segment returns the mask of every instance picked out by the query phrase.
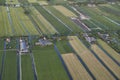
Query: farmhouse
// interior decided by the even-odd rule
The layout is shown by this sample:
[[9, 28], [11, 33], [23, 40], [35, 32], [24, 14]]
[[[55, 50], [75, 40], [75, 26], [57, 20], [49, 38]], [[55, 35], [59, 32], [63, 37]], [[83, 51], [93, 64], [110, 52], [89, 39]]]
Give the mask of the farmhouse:
[[26, 44], [25, 40], [20, 39], [20, 51], [18, 52], [23, 53], [27, 53], [28, 52], [28, 48]]

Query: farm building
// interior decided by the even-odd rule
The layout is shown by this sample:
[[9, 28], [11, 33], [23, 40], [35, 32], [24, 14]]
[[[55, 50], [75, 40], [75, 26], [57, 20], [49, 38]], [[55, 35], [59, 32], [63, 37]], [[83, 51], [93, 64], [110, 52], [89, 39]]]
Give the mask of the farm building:
[[27, 53], [28, 52], [28, 48], [26, 44], [25, 40], [20, 39], [20, 53]]
[[52, 42], [51, 42], [45, 38], [42, 39], [42, 38], [38, 40], [39, 41], [35, 43], [35, 45], [39, 45], [43, 46], [52, 45]]

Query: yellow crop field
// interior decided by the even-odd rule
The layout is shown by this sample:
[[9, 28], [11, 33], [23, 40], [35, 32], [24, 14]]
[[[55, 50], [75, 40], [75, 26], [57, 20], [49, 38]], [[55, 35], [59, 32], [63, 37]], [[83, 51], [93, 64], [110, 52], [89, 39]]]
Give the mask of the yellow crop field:
[[77, 17], [77, 15], [76, 15], [72, 12], [63, 6], [52, 6], [59, 11], [66, 16], [71, 17]]
[[73, 79], [74, 80], [92, 80], [92, 79], [88, 73], [78, 59], [77, 56], [72, 53], [68, 53], [70, 54], [62, 54], [63, 60], [64, 60], [66, 65], [67, 65], [68, 69], [69, 70], [71, 75], [72, 75]]
[[100, 39], [96, 40], [98, 41], [99, 45], [111, 55], [116, 61], [120, 63], [120, 55], [113, 49], [107, 44], [103, 41]]
[[72, 47], [80, 57], [85, 63], [88, 67], [97, 80], [114, 80], [114, 78], [106, 69], [97, 59], [83, 44], [78, 38], [79, 37], [73, 36], [68, 36], [69, 42], [70, 43]]
[[120, 67], [109, 57], [96, 45], [94, 45], [96, 44], [92, 45], [92, 47], [91, 47], [93, 51], [97, 54], [108, 67], [113, 71], [116, 76], [120, 79]]

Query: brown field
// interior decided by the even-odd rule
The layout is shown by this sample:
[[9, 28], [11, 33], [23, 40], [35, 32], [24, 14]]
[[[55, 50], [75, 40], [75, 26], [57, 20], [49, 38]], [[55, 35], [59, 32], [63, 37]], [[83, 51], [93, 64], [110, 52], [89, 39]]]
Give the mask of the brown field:
[[68, 37], [69, 41], [69, 42], [73, 48], [80, 57], [85, 63], [88, 67], [97, 80], [114, 80], [114, 78], [106, 69], [97, 59], [83, 44], [76, 36], [70, 36]]
[[68, 53], [70, 54], [62, 54], [63, 60], [64, 60], [66, 65], [67, 65], [68, 69], [69, 70], [71, 75], [72, 75], [73, 79], [74, 80], [92, 80], [92, 79], [88, 73], [78, 59], [77, 56], [72, 53]]
[[52, 6], [59, 11], [66, 16], [71, 17], [77, 17], [75, 14], [63, 6]]
[[120, 80], [120, 67], [109, 57], [96, 45], [94, 45], [96, 44], [92, 45], [92, 49], [101, 59], [112, 71], [113, 73], [114, 71], [114, 73]]
[[99, 45], [111, 55], [116, 61], [120, 63], [120, 55], [113, 49], [107, 44], [103, 41], [100, 39], [96, 40], [98, 41]]

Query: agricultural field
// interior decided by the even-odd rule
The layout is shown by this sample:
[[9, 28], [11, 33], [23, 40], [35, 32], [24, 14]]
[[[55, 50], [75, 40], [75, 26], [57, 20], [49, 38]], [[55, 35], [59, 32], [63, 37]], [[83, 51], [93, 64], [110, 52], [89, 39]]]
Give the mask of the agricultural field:
[[30, 55], [30, 53], [26, 54], [28, 55], [21, 55], [21, 67], [22, 71], [21, 72], [22, 80], [34, 80], [34, 74], [32, 68], [32, 61]]
[[[31, 14], [33, 18], [39, 26], [40, 30], [41, 28], [42, 33], [47, 35], [52, 34], [50, 35], [57, 33], [58, 33], [56, 29], [42, 16], [34, 7], [31, 7], [32, 14]], [[44, 23], [44, 24], [43, 25], [43, 23]]]
[[0, 20], [2, 24], [1, 25], [1, 30], [0, 28], [1, 32], [0, 30], [1, 36], [25, 36], [30, 34], [33, 35], [39, 35], [38, 31], [37, 31], [32, 23], [28, 17], [28, 16], [25, 15], [23, 9], [21, 8], [16, 8], [2, 7], [0, 5], [0, 11], [1, 9], [2, 13], [0, 13], [1, 17], [0, 19], [2, 20]]
[[[114, 13], [110, 14], [111, 13], [106, 13], [105, 15], [105, 11], [102, 10], [102, 12], [100, 8], [99, 10], [99, 7], [95, 7], [81, 6], [80, 7], [78, 6], [74, 7], [80, 12], [86, 16], [87, 16], [91, 19], [87, 20], [83, 20], [83, 21], [86, 25], [92, 29], [93, 27], [93, 31], [95, 27], [96, 28], [97, 26], [98, 30], [100, 28], [104, 30], [115, 30], [119, 29], [119, 22], [116, 22], [119, 20], [119, 16], [118, 18], [116, 17], [114, 17], [115, 16]], [[114, 20], [113, 18], [113, 21], [111, 17], [110, 18], [106, 16], [111, 15], [113, 16]]]
[[[62, 35], [67, 35], [72, 31], [67, 27], [59, 20], [54, 16], [50, 13], [52, 12], [47, 11], [44, 7], [36, 5], [35, 6], [35, 7], [44, 17], [46, 19], [51, 23], [58, 32]], [[47, 16], [46, 17], [46, 15], [47, 15]]]
[[92, 80], [92, 79], [81, 63], [79, 61], [76, 56], [72, 53], [67, 53], [69, 54], [62, 54], [63, 59], [65, 62], [73, 78], [73, 80], [85, 80], [83, 79], [88, 80]]
[[0, 0], [0, 80], [120, 80], [120, 13], [120, 0]]
[[87, 49], [79, 39], [75, 36], [68, 36], [69, 42], [72, 47], [79, 56], [83, 61], [89, 69], [91, 73], [88, 74], [91, 74], [95, 77], [92, 77], [98, 80], [102, 80], [100, 79], [105, 80], [109, 80], [107, 79], [111, 80], [115, 79], [114, 78], [109, 71], [107, 71], [105, 67], [101, 64], [97, 58]]
[[8, 79], [12, 80], [16, 80], [17, 78], [17, 59], [16, 54], [17, 56], [16, 51], [6, 51], [6, 53], [4, 53], [5, 55], [3, 66], [2, 75], [1, 73], [2, 77], [1, 79], [4, 80], [10, 80]]
[[118, 53], [108, 45], [103, 41], [99, 39], [98, 41], [97, 39], [99, 46], [100, 44], [100, 48], [101, 47], [106, 51], [107, 51], [108, 54], [112, 57], [120, 64], [120, 57], [119, 53]]
[[5, 0], [6, 2], [6, 4], [20, 4], [18, 0]]
[[94, 52], [96, 53], [99, 58], [100, 56], [100, 58], [112, 71], [118, 78], [119, 79], [120, 79], [119, 74], [120, 76], [120, 69], [119, 65], [118, 65], [109, 57], [96, 45], [92, 45], [91, 47]]
[[81, 30], [79, 26], [78, 26], [68, 18], [65, 16], [61, 14], [61, 13], [51, 6], [46, 6], [46, 7], [51, 13], [53, 15], [61, 22], [63, 22], [61, 23], [65, 25], [65, 27], [66, 27], [72, 32], [78, 33], [79, 31], [80, 33], [80, 29]]
[[53, 46], [49, 47], [37, 47], [33, 49], [34, 60], [36, 65], [37, 75], [39, 80], [45, 80], [43, 79], [48, 80], [46, 79], [53, 80], [57, 80], [55, 79], [60, 80], [69, 80], [69, 78], [66, 72], [65, 71], [64, 66], [63, 68], [62, 63], [59, 58], [56, 52], [55, 51]]
[[71, 11], [63, 6], [58, 5], [56, 6], [52, 6], [63, 14], [68, 17], [77, 17], [77, 15], [76, 15]]

